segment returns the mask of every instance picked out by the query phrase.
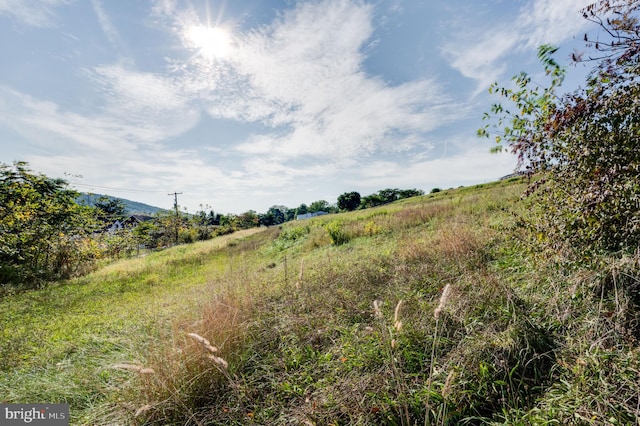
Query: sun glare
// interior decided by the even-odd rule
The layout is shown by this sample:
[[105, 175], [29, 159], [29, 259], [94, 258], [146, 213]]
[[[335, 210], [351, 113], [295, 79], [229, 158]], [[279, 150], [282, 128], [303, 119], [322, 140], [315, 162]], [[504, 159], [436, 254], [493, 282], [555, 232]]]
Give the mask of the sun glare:
[[223, 28], [218, 27], [198, 26], [193, 26], [187, 30], [186, 34], [189, 41], [199, 50], [202, 55], [211, 59], [216, 58], [223, 58], [229, 55], [231, 51], [231, 37], [229, 31]]

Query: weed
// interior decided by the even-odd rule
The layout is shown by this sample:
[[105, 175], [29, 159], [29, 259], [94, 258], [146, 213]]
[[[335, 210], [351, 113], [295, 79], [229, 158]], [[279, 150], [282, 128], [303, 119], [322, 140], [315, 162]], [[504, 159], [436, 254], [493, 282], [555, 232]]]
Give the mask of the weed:
[[345, 228], [344, 223], [338, 220], [334, 220], [326, 224], [325, 228], [331, 240], [334, 245], [341, 245], [347, 243], [351, 240], [352, 236], [347, 232]]
[[42, 290], [10, 295], [0, 300], [0, 369], [0, 392], [7, 403], [31, 400], [70, 402], [73, 424], [399, 424], [633, 424], [638, 422], [640, 354], [638, 350], [640, 265], [637, 255], [615, 258], [602, 256], [576, 261], [570, 250], [537, 252], [526, 234], [536, 227], [519, 226], [521, 219], [534, 224], [535, 212], [516, 202], [522, 183], [497, 182], [478, 187], [449, 190], [372, 209], [317, 218], [310, 222], [289, 224], [175, 248], [141, 258], [107, 266], [83, 278], [54, 284]]

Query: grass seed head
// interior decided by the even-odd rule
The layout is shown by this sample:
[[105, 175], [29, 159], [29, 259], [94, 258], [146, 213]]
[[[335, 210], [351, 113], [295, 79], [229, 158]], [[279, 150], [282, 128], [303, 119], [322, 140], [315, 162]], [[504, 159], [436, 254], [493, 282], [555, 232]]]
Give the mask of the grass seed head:
[[114, 368], [137, 372], [141, 374], [152, 374], [156, 372], [151, 368], [125, 363], [119, 363], [121, 364], [117, 364], [113, 365], [113, 369]]
[[224, 369], [228, 369], [228, 365], [227, 361], [220, 357], [218, 357], [214, 355], [208, 355], [207, 357], [219, 366]]
[[138, 417], [148, 411], [152, 408], [153, 408], [151, 405], [147, 404], [141, 407], [135, 412], [134, 417]]
[[394, 323], [397, 324], [399, 323], [399, 315], [401, 307], [403, 303], [403, 300], [399, 300], [399, 301], [396, 306], [394, 313]]
[[210, 344], [210, 341], [203, 337], [195, 333], [188, 333], [187, 335], [191, 337], [195, 340], [199, 342], [203, 345], [204, 349], [212, 353], [214, 353], [218, 352], [218, 348]]
[[455, 370], [452, 369], [448, 374], [441, 392], [443, 398], [445, 399], [450, 395], [455, 377]]
[[439, 318], [441, 313], [445, 307], [450, 295], [450, 288], [451, 288], [450, 284], [447, 284], [444, 289], [439, 301], [439, 303], [437, 307], [434, 312], [434, 317], [437, 321]]
[[382, 301], [378, 299], [376, 299], [375, 301], [374, 299], [373, 305], [375, 316], [380, 319], [384, 318], [383, 317], [383, 315], [381, 311]]
[[205, 338], [201, 336], [196, 333], [188, 333], [187, 335], [205, 346], [210, 346], [210, 342]]

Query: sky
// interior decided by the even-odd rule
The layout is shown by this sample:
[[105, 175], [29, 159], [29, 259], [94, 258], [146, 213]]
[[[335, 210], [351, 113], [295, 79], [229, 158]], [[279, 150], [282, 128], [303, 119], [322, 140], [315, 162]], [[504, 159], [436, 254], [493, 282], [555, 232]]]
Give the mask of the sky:
[[476, 138], [484, 114], [496, 100], [486, 90], [494, 80], [505, 84], [521, 70], [545, 80], [536, 56], [538, 45], [549, 43], [560, 47], [556, 59], [568, 67], [567, 88], [578, 85], [586, 72], [582, 67], [568, 66], [573, 49], [584, 49], [583, 34], [591, 29], [579, 12], [590, 0], [154, 0], [0, 0], [0, 163], [26, 161], [34, 171], [65, 179], [78, 191], [111, 195], [172, 209], [176, 192], [181, 209], [191, 212], [210, 208], [219, 213], [264, 212], [273, 205], [298, 206], [322, 199], [334, 204], [341, 193], [355, 191], [365, 196], [386, 188], [444, 189], [493, 181], [514, 171], [517, 162], [510, 153], [491, 154], [492, 140]]

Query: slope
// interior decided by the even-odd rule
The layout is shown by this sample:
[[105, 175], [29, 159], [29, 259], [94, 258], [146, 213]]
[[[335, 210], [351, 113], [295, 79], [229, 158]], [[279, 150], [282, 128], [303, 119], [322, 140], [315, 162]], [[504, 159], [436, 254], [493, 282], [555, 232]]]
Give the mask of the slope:
[[0, 301], [0, 319], [5, 326], [0, 389], [4, 401], [66, 401], [71, 403], [73, 424], [463, 424], [634, 423], [638, 418], [639, 372], [637, 295], [638, 259], [600, 259], [589, 267], [569, 262], [562, 253], [544, 252], [529, 239], [530, 210], [518, 199], [524, 186], [517, 180], [446, 191], [373, 209], [322, 217], [257, 231], [252, 235], [179, 247], [141, 259], [117, 263], [84, 278]]
[[84, 205], [93, 206], [95, 201], [101, 197], [107, 197], [111, 199], [121, 200], [125, 208], [126, 214], [132, 215], [133, 214], [142, 214], [153, 215], [159, 212], [165, 212], [168, 210], [139, 202], [107, 195], [88, 193], [82, 193], [77, 200], [78, 203]]

